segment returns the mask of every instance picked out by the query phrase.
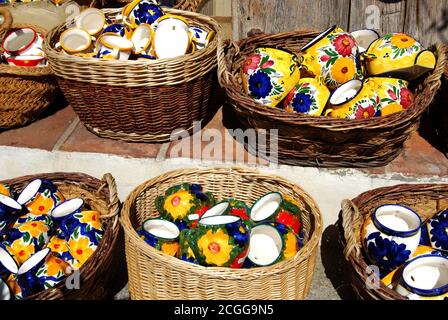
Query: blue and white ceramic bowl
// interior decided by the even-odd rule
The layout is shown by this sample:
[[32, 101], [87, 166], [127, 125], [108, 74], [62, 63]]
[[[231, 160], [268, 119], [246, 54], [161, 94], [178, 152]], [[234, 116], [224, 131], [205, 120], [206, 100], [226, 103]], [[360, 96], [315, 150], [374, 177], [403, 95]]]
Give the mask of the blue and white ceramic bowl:
[[420, 216], [411, 209], [401, 205], [391, 204], [386, 204], [375, 209], [373, 213], [364, 223], [361, 234], [365, 251], [371, 263], [379, 267], [381, 276], [384, 276], [393, 270], [402, 265], [408, 260], [418, 247], [421, 236], [421, 228], [422, 222]]
[[152, 25], [157, 21], [157, 19], [164, 15], [164, 13], [160, 6], [158, 6], [157, 2], [152, 0], [135, 0], [128, 5], [122, 10], [123, 21], [131, 27], [135, 28], [142, 23]]
[[397, 292], [411, 300], [448, 300], [448, 258], [443, 256], [433, 255], [422, 255], [410, 261], [404, 266], [399, 285], [397, 287]]
[[430, 243], [433, 248], [447, 252], [448, 252], [448, 209], [447, 209], [437, 214], [432, 218], [428, 220], [426, 225], [428, 230], [428, 234]]

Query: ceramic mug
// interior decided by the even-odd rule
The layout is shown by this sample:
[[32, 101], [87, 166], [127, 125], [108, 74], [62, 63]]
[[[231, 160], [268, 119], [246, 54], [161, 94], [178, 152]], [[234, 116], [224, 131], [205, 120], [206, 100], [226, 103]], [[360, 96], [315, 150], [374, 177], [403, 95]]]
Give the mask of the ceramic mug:
[[361, 56], [367, 72], [370, 76], [388, 76], [403, 79], [409, 81], [413, 80], [434, 69], [436, 64], [436, 56], [430, 51], [424, 49], [422, 45], [413, 38], [403, 33], [395, 33], [385, 35], [372, 43], [366, 52]]
[[429, 236], [429, 240], [432, 247], [438, 250], [441, 250], [448, 253], [448, 209], [445, 209], [437, 214], [426, 222], [426, 226], [428, 231]]
[[114, 34], [115, 34], [128, 39], [130, 38], [132, 34], [132, 30], [130, 30], [130, 28], [124, 24], [120, 23], [112, 23], [114, 24], [109, 24], [104, 27], [103, 32], [103, 33]]
[[36, 272], [36, 276], [43, 285], [45, 289], [53, 288], [61, 282], [66, 276], [72, 272], [72, 270], [70, 266], [67, 262], [60, 258], [50, 253], [46, 257], [44, 263], [38, 268]]
[[448, 258], [446, 257], [434, 255], [422, 255], [406, 263], [403, 269], [399, 284], [396, 289], [397, 292], [411, 300], [448, 300]]
[[68, 246], [68, 242], [63, 237], [58, 235], [55, 235], [51, 237], [47, 246], [55, 256], [61, 259], [69, 265], [74, 269], [77, 269], [79, 266], [79, 264], [71, 254]]
[[8, 184], [4, 183], [0, 183], [0, 194], [14, 199], [16, 198], [16, 193], [14, 189]]
[[301, 61], [301, 67], [309, 76], [316, 77], [321, 77], [328, 88], [332, 90], [351, 80], [362, 77], [360, 65], [358, 61], [358, 48], [354, 38], [350, 34], [335, 26], [333, 26], [325, 31], [302, 48]]
[[73, 54], [90, 53], [94, 51], [94, 46], [93, 44], [96, 39], [90, 35], [87, 31], [77, 28], [71, 28], [64, 31], [60, 36], [59, 42], [55, 45], [56, 49], [61, 47], [64, 52], [68, 54]]
[[353, 38], [354, 38], [356, 43], [358, 47], [359, 53], [364, 53], [370, 46], [373, 42], [380, 38], [380, 36], [378, 32], [372, 29], [362, 29], [350, 33]]
[[285, 99], [284, 102], [284, 109], [289, 112], [293, 112], [316, 116], [321, 116], [330, 96], [330, 91], [323, 83], [320, 78], [302, 78], [291, 91]]
[[31, 220], [8, 229], [3, 236], [4, 240], [3, 243], [13, 255], [20, 267], [23, 263], [28, 259], [36, 252], [41, 250], [48, 244], [52, 231], [51, 226], [44, 221], [40, 220]]
[[205, 212], [199, 219], [202, 219], [215, 216], [225, 215], [229, 215], [236, 216], [240, 217], [243, 221], [248, 222], [250, 221], [250, 210], [248, 206], [244, 202], [231, 198], [230, 199], [226, 199], [218, 203]]
[[285, 244], [281, 234], [275, 227], [268, 223], [262, 223], [252, 228], [250, 235], [250, 245], [247, 259], [244, 267], [263, 267], [272, 265], [280, 261], [282, 257], [282, 253], [285, 247]]
[[22, 67], [39, 67], [46, 66], [47, 64], [46, 58], [42, 56], [22, 55], [20, 56], [10, 57], [6, 59], [9, 65], [17, 66]]
[[420, 241], [421, 232], [420, 230], [422, 223], [420, 216], [411, 209], [401, 205], [390, 204], [386, 204], [375, 209], [373, 213], [364, 223], [361, 233], [361, 237], [365, 251], [370, 261], [379, 267], [381, 276], [383, 277], [393, 270], [402, 265], [407, 261], [416, 250]]
[[122, 18], [125, 24], [135, 29], [139, 24], [147, 24], [151, 25], [155, 24], [160, 17], [164, 15], [164, 13], [160, 6], [158, 6], [157, 2], [152, 0], [134, 0], [122, 9]]
[[195, 264], [199, 264], [198, 260], [196, 258], [192, 248], [189, 243], [188, 239], [189, 235], [189, 230], [191, 229], [185, 229], [180, 232], [179, 239], [179, 247], [178, 258], [184, 261], [189, 262]]
[[33, 56], [33, 55], [40, 56], [44, 56], [43, 47], [43, 39], [41, 35], [32, 28], [28, 27], [13, 30], [3, 39], [2, 46], [3, 50], [7, 55], [7, 57], [12, 56], [24, 55]]
[[151, 43], [154, 37], [154, 32], [150, 25], [146, 24], [140, 24], [134, 31], [130, 39], [132, 41], [133, 45], [133, 53], [137, 55], [143, 54], [147, 54], [150, 50]]
[[243, 87], [246, 93], [252, 97], [257, 102], [270, 107], [275, 107], [282, 101], [300, 80], [300, 73], [298, 59], [295, 54], [281, 48], [264, 47], [260, 47], [256, 49], [254, 54], [250, 56], [243, 62], [242, 71], [242, 77]]
[[77, 29], [81, 29], [86, 31], [92, 36], [98, 35], [103, 29], [106, 24], [106, 18], [102, 10], [94, 8], [89, 8], [82, 11], [79, 16], [76, 17], [75, 22]]
[[0, 301], [5, 300], [11, 300], [13, 295], [8, 285], [5, 281], [0, 278]]
[[206, 211], [216, 202], [212, 194], [208, 192], [203, 192], [201, 184], [191, 184], [187, 183], [181, 185], [173, 186], [166, 190], [164, 195], [156, 198], [155, 204], [158, 211], [164, 219], [171, 221], [177, 224], [181, 230], [192, 224]]
[[279, 192], [271, 192], [256, 200], [250, 209], [250, 218], [255, 224], [268, 221], [273, 221], [281, 223], [293, 229], [296, 234], [301, 234], [303, 229], [302, 217], [301, 216], [301, 211], [296, 202], [290, 198], [284, 198]]
[[16, 201], [8, 196], [0, 194], [0, 235], [16, 220], [23, 207]]
[[14, 258], [4, 245], [0, 245], [0, 279], [7, 279], [11, 274], [16, 273], [17, 273], [18, 269], [18, 266]]
[[160, 59], [165, 58], [174, 58], [186, 54], [195, 48], [192, 42], [192, 36], [189, 30], [187, 21], [183, 18], [179, 16], [169, 15], [165, 15], [157, 20], [157, 27], [154, 33], [153, 47], [155, 56]]
[[98, 41], [99, 46], [96, 58], [114, 60], [128, 60], [132, 52], [133, 48], [133, 43], [129, 40], [114, 34], [103, 33], [99, 38]]
[[178, 255], [179, 247], [179, 241], [180, 231], [178, 227], [173, 223], [169, 221], [158, 218], [146, 220], [142, 225], [142, 228], [138, 232], [142, 239], [148, 244], [158, 250], [173, 257]]
[[189, 244], [193, 251], [196, 258], [202, 266], [207, 266], [225, 267], [236, 268], [241, 268], [247, 256], [249, 245], [249, 236], [250, 232], [248, 228], [239, 217], [226, 215], [214, 216], [202, 219], [198, 223], [197, 228], [189, 230], [186, 234]]
[[192, 39], [194, 43], [197, 50], [201, 50], [208, 46], [209, 43], [213, 40], [215, 33], [214, 31], [201, 26], [198, 26], [194, 25], [196, 26], [191, 26], [190, 25], [189, 30], [192, 35]]

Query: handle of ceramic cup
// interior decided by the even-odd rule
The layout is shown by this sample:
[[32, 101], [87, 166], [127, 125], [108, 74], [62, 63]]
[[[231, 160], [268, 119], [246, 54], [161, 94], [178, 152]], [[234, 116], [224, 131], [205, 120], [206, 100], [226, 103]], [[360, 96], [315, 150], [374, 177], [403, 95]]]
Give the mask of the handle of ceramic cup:
[[12, 16], [10, 12], [7, 8], [0, 8], [0, 16], [4, 17], [3, 18], [3, 22], [0, 26], [0, 38], [4, 38], [4, 36], [12, 26], [13, 20]]
[[346, 199], [341, 202], [342, 216], [342, 226], [344, 231], [345, 243], [344, 253], [346, 260], [349, 260], [349, 257], [354, 254], [356, 258], [360, 255], [361, 249], [356, 239], [354, 226], [362, 223], [361, 216], [357, 207], [351, 200]]
[[233, 57], [239, 53], [239, 46], [234, 42], [228, 39], [223, 41], [218, 35], [217, 57], [218, 61], [218, 80], [221, 86], [224, 87], [226, 82], [227, 84], [230, 80], [232, 75], [230, 74], [228, 66], [232, 65], [226, 60], [226, 55], [231, 49], [235, 51], [230, 55]]
[[331, 113], [335, 110], [331, 109], [328, 109], [328, 107], [325, 111], [324, 115], [325, 117], [329, 117], [330, 116], [330, 112]]
[[[98, 192], [100, 192], [103, 188], [108, 187], [109, 191], [109, 205], [108, 203], [109, 214], [105, 215], [101, 215], [101, 218], [109, 218], [116, 217], [118, 218], [120, 212], [121, 203], [118, 197], [117, 187], [115, 179], [110, 173], [107, 173], [103, 176], [102, 181], [103, 183], [99, 189]], [[118, 219], [114, 222], [114, 224], [118, 222]]]

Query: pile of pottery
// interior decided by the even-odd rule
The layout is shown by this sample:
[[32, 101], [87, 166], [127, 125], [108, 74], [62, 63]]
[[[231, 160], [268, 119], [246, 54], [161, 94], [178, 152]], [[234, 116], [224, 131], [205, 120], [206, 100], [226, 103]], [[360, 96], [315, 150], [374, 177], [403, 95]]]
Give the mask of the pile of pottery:
[[387, 204], [379, 207], [365, 220], [361, 233], [364, 250], [370, 262], [375, 265], [384, 285], [413, 300], [448, 300], [448, 209], [441, 211], [422, 223], [421, 216], [411, 209], [401, 205]]
[[2, 41], [2, 52], [1, 58], [2, 62], [6, 63], [13, 66], [28, 67], [42, 67], [47, 65], [47, 62], [45, 54], [43, 50], [43, 36], [31, 27], [27, 27], [23, 28], [17, 28], [12, 30], [6, 34]]
[[409, 108], [414, 100], [414, 94], [408, 89], [409, 83], [435, 68], [436, 61], [435, 55], [410, 36], [400, 33], [389, 34], [382, 36], [372, 30], [364, 30], [348, 33], [335, 26], [324, 32], [301, 49], [300, 56], [278, 47], [259, 47], [243, 62], [242, 71], [243, 88], [255, 101], [270, 107], [277, 107], [286, 111], [315, 116], [323, 116], [346, 119], [362, 119], [389, 115]]
[[214, 32], [202, 26], [190, 25], [186, 19], [177, 15], [165, 14], [155, 0], [135, 0], [123, 8], [122, 13], [113, 19], [106, 18], [103, 11], [93, 8], [86, 9], [76, 18], [75, 27], [65, 30], [61, 35], [56, 47], [67, 54], [82, 57], [116, 60], [148, 60], [177, 57], [203, 49], [207, 46], [214, 36]]
[[54, 184], [50, 180], [37, 179], [28, 184], [18, 197], [9, 185], [0, 184], [0, 300], [13, 298], [22, 299], [46, 289], [52, 288], [62, 281], [65, 277], [81, 267], [94, 252], [99, 244], [104, 233], [98, 212], [89, 210], [88, 205], [80, 198], [67, 200]]
[[281, 261], [294, 257], [303, 245], [303, 229], [301, 211], [297, 202], [289, 197], [276, 192], [269, 193], [260, 198], [249, 208], [244, 202], [233, 199], [228, 199], [217, 201], [211, 193], [203, 191], [201, 186], [197, 184], [184, 184], [168, 188], [165, 194], [157, 197], [155, 203], [157, 209], [160, 214], [160, 218], [147, 219], [137, 231], [141, 238], [148, 244], [164, 253], [195, 264], [212, 267], [247, 268], [269, 266]]

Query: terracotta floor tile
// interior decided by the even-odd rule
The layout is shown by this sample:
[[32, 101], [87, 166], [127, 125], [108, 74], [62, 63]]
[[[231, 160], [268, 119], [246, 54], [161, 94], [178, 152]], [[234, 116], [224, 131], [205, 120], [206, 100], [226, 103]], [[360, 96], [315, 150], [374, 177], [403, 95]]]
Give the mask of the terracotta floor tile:
[[448, 159], [438, 150], [431, 145], [424, 139], [416, 133], [405, 143], [405, 148], [398, 158], [396, 159], [386, 167], [386, 173], [400, 173], [408, 175], [431, 176], [448, 176]]
[[0, 132], [0, 145], [20, 147], [37, 148], [47, 150], [51, 150], [70, 124], [76, 117], [75, 113], [71, 107], [59, 108], [55, 107], [51, 107], [46, 113], [42, 115], [41, 119], [24, 127]]
[[82, 123], [79, 123], [73, 132], [61, 146], [58, 150], [66, 151], [83, 152], [106, 153], [128, 157], [141, 158], [156, 158], [162, 144], [131, 143], [116, 140], [101, 138], [87, 130]]

